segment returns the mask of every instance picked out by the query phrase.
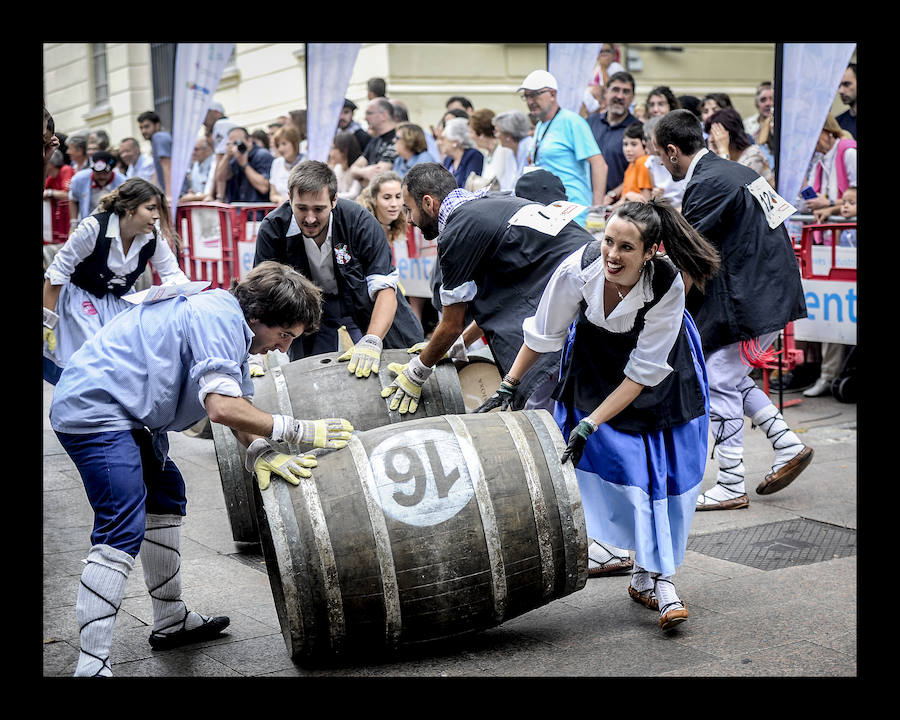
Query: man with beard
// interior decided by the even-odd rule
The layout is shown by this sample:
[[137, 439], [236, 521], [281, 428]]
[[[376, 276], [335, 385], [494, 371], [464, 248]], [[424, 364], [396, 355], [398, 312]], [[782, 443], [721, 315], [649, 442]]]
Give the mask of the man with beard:
[[[510, 224], [510, 219], [523, 208], [536, 203], [527, 199], [502, 193], [472, 193], [458, 187], [452, 174], [438, 163], [421, 163], [412, 167], [404, 177], [402, 188], [403, 203], [410, 223], [420, 228], [425, 239], [432, 240], [439, 236], [438, 251], [442, 283], [440, 291], [441, 319], [427, 345], [404, 366], [393, 364], [388, 368], [398, 373], [394, 383], [383, 390], [383, 397], [392, 396], [391, 407], [403, 414], [416, 411], [422, 387], [435, 366], [461, 335], [470, 316], [482, 331], [501, 374], [508, 372], [523, 341], [522, 321], [534, 313], [548, 279], [564, 257], [594, 238], [576, 222], [569, 222], [553, 236], [525, 224]], [[522, 378], [514, 409], [520, 409], [534, 392], [557, 378], [561, 355], [549, 353]]]
[[275, 260], [292, 266], [323, 289], [323, 311], [319, 331], [295, 340], [288, 353], [291, 360], [339, 350], [338, 329], [344, 325], [356, 345], [345, 359], [349, 361], [348, 370], [363, 378], [378, 373], [382, 348], [407, 348], [424, 339], [423, 329], [405, 297], [398, 289], [399, 275], [392, 262], [391, 251], [379, 221], [360, 204], [337, 197], [337, 178], [329, 166], [319, 161], [303, 161], [295, 167], [288, 182], [289, 200], [268, 214], [260, 225], [257, 237], [254, 267], [266, 260]]
[[602, 205], [609, 205], [616, 201], [621, 195], [625, 171], [628, 164], [623, 153], [622, 139], [627, 126], [639, 121], [628, 111], [634, 99], [635, 83], [633, 76], [627, 72], [621, 71], [612, 75], [609, 79], [606, 92], [607, 104], [606, 112], [595, 114], [588, 117], [587, 121], [608, 167], [605, 196]]
[[602, 205], [607, 183], [607, 164], [584, 118], [572, 111], [560, 106], [558, 102], [558, 83], [553, 75], [543, 70], [535, 70], [526, 77], [518, 90], [531, 115], [537, 122], [534, 132], [534, 141], [530, 155], [530, 164], [548, 171], [561, 179], [569, 201], [585, 206], [585, 210], [575, 219], [579, 224], [584, 225], [590, 207]]
[[99, 151], [94, 154], [88, 167], [74, 174], [70, 183], [69, 192], [70, 223], [73, 228], [83, 219], [91, 215], [102, 197], [108, 194], [126, 181], [126, 177], [115, 169], [116, 163], [115, 157], [107, 151]]
[[849, 109], [835, 118], [842, 129], [849, 131], [855, 140], [857, 137], [857, 67], [856, 63], [850, 63], [846, 69], [841, 81], [838, 93], [843, 103], [848, 106]]
[[372, 138], [361, 126], [358, 122], [354, 120], [353, 115], [358, 106], [350, 100], [345, 98], [341, 113], [338, 122], [338, 132], [351, 132], [356, 138], [360, 145], [360, 149], [364, 151]]

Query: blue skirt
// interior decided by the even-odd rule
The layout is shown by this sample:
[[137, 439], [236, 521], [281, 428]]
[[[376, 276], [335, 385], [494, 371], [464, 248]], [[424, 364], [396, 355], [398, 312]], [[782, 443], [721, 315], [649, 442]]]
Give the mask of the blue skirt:
[[[709, 397], [708, 382], [699, 333], [689, 313], [685, 310], [684, 319], [695, 370], [703, 392], [706, 409], [704, 414], [682, 425], [641, 434], [617, 431], [604, 422], [589, 438], [576, 472], [582, 499], [588, 537], [634, 551], [636, 564], [652, 573], [672, 574], [683, 561], [690, 528], [706, 465], [709, 419]], [[578, 422], [595, 409], [568, 408], [557, 401], [553, 412], [565, 439]]]

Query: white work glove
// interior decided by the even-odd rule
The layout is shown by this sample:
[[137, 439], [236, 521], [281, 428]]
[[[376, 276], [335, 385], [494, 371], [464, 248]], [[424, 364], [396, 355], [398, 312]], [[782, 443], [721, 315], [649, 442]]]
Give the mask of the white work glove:
[[398, 375], [393, 382], [382, 390], [381, 394], [384, 399], [392, 396], [389, 410], [399, 410], [400, 414], [414, 413], [418, 407], [422, 386], [433, 372], [433, 368], [424, 365], [418, 356], [414, 356], [407, 364], [394, 363], [388, 364], [388, 370]]
[[57, 325], [59, 317], [56, 313], [45, 307], [43, 309], [43, 340], [50, 352], [54, 352], [57, 345], [55, 334], [55, 328]]
[[[461, 334], [443, 357], [467, 362], [468, 358], [466, 346]], [[420, 354], [428, 344], [428, 341], [422, 341], [406, 349], [409, 354]]]
[[377, 374], [380, 369], [380, 363], [382, 351], [382, 340], [377, 335], [367, 334], [360, 339], [357, 343], [338, 358], [338, 362], [349, 361], [348, 368], [349, 373], [355, 373], [356, 377], [369, 377], [371, 373]]
[[275, 442], [287, 443], [298, 445], [307, 445], [313, 448], [339, 449], [346, 447], [354, 429], [351, 423], [343, 418], [328, 418], [310, 421], [296, 419], [290, 416], [280, 415], [273, 415], [273, 429], [270, 439]]
[[272, 472], [281, 477], [294, 486], [298, 485], [301, 479], [312, 477], [309, 468], [318, 466], [314, 455], [292, 455], [281, 453], [272, 447], [266, 439], [258, 438], [247, 448], [246, 455], [245, 468], [256, 476], [259, 489], [264, 492], [269, 486]]

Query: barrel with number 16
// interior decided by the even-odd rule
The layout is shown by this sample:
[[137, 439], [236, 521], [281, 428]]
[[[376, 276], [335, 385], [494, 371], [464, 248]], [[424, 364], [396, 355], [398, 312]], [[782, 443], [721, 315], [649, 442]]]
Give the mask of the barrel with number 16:
[[263, 494], [256, 490], [260, 535], [279, 620], [288, 651], [297, 660], [388, 650], [485, 629], [583, 588], [587, 577], [587, 540], [580, 497], [572, 465], [558, 462], [566, 444], [550, 414], [543, 410], [431, 417], [355, 433], [348, 448], [322, 455], [312, 477], [295, 486], [275, 481]]

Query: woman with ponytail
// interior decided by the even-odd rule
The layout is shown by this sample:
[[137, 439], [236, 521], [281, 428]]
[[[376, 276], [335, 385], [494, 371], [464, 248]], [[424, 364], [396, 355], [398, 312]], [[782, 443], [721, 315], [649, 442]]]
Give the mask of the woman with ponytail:
[[46, 271], [43, 294], [44, 377], [54, 385], [70, 357], [84, 342], [122, 311], [133, 307], [121, 297], [130, 292], [150, 261], [163, 282], [181, 283], [189, 281], [181, 270], [168, 242], [162, 238], [159, 227], [171, 229], [165, 197], [158, 187], [140, 178], [131, 178], [100, 200], [97, 211], [79, 223]]
[[[687, 223], [667, 201], [626, 202], [609, 218], [604, 237], [583, 247], [563, 261], [550, 280], [535, 314], [523, 321], [524, 343], [500, 388], [478, 411], [507, 407], [516, 390], [516, 383], [542, 353], [564, 349], [560, 380], [554, 392], [556, 421], [569, 444], [560, 461], [573, 463], [582, 497], [588, 537], [636, 552], [629, 595], [644, 606], [658, 611], [658, 626], [665, 631], [688, 618], [688, 610], [677, 594], [672, 578], [684, 555], [689, 531], [706, 464], [708, 424], [708, 385], [699, 334], [685, 307], [685, 292], [693, 285], [702, 289], [719, 267], [717, 251]], [[588, 577], [602, 574], [599, 566], [591, 567], [589, 554]]]

